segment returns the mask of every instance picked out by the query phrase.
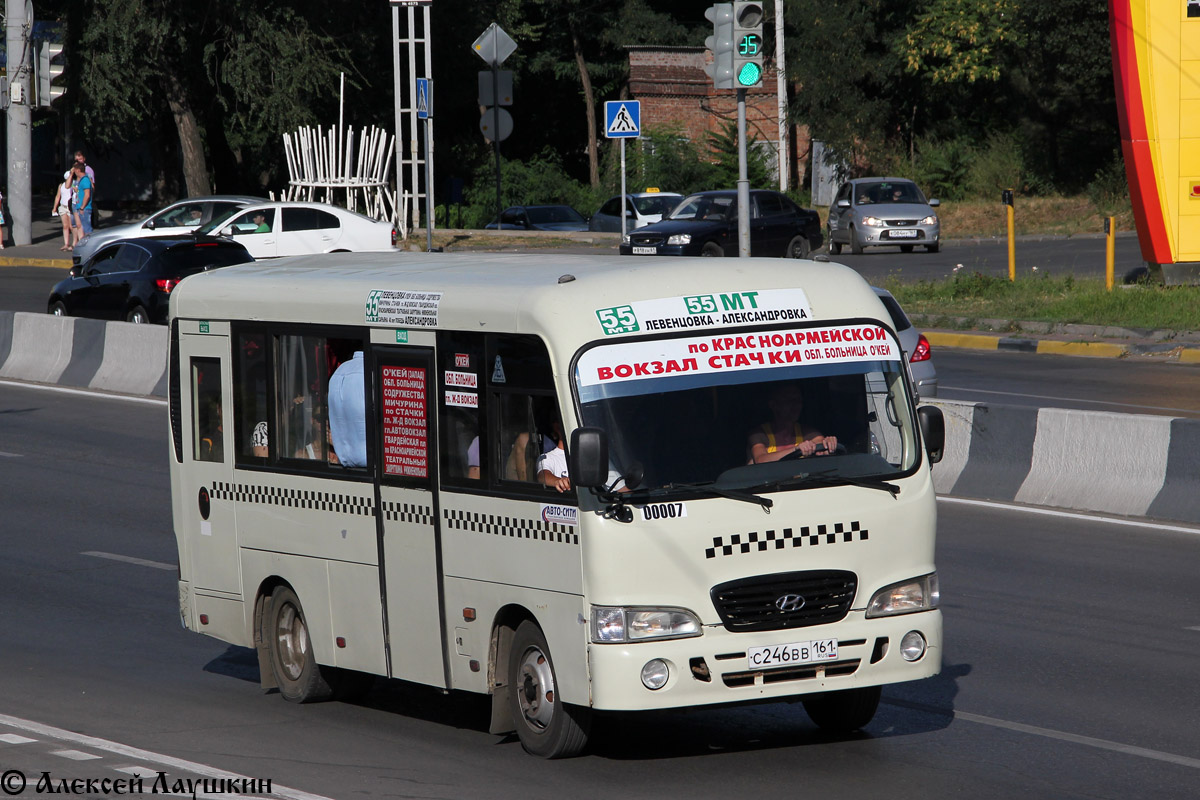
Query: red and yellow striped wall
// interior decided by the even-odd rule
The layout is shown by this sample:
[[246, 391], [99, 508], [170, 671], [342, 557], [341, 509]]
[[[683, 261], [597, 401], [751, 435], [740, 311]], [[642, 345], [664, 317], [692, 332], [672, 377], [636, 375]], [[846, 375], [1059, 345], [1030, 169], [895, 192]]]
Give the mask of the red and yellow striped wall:
[[1200, 0], [1109, 0], [1110, 31], [1120, 132], [1135, 221], [1144, 260], [1152, 264], [1200, 262]]

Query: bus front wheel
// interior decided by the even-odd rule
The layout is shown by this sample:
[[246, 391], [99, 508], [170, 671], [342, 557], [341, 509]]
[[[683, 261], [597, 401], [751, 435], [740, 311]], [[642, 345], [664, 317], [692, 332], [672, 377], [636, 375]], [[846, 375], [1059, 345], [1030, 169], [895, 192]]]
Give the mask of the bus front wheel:
[[283, 697], [292, 702], [303, 703], [327, 700], [332, 696], [332, 689], [322, 675], [320, 666], [316, 663], [302, 607], [295, 593], [288, 586], [278, 586], [272, 594], [269, 613], [266, 617], [267, 629], [263, 633], [269, 648], [271, 664], [277, 684]]
[[511, 646], [509, 662], [510, 709], [523, 748], [530, 754], [545, 758], [562, 758], [576, 756], [586, 746], [590, 724], [589, 709], [564, 704], [558, 694], [554, 667], [544, 635], [536, 624], [527, 620], [517, 628]]
[[858, 730], [868, 724], [875, 715], [881, 696], [881, 687], [874, 686], [827, 692], [805, 696], [802, 700], [805, 711], [813, 722], [824, 731], [837, 734], [847, 734]]

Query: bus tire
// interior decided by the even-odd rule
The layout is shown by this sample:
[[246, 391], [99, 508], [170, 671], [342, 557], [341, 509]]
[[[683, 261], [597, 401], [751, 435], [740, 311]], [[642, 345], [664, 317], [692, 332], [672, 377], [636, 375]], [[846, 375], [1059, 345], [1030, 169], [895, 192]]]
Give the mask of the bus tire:
[[837, 734], [847, 734], [859, 730], [872, 720], [876, 712], [881, 696], [881, 687], [874, 686], [808, 695], [801, 700], [810, 719], [822, 730]]
[[263, 638], [267, 641], [273, 673], [281, 694], [287, 701], [299, 703], [317, 702], [330, 699], [333, 692], [316, 661], [301, 604], [291, 587], [277, 586], [271, 596], [269, 612], [266, 616]]
[[523, 747], [531, 755], [549, 759], [576, 756], [586, 746], [590, 727], [590, 709], [565, 704], [559, 699], [554, 667], [544, 635], [534, 622], [526, 620], [517, 627], [511, 646], [509, 661], [509, 691], [512, 719]]

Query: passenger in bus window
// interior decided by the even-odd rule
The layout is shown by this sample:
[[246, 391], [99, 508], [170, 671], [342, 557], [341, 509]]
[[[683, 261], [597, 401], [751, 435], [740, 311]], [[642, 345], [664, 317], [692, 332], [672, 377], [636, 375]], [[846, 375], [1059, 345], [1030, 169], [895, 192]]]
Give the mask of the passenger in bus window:
[[552, 437], [556, 446], [539, 457], [537, 461], [537, 474], [539, 482], [562, 493], [570, 491], [571, 487], [564, 444], [564, 440], [561, 421], [556, 419], [551, 423]]
[[467, 465], [467, 478], [473, 480], [479, 480], [481, 476], [480, 468], [479, 445], [479, 437], [475, 436], [472, 440], [467, 449], [466, 463]]
[[772, 388], [768, 396], [768, 404], [771, 414], [771, 420], [752, 430], [748, 438], [751, 463], [763, 463], [777, 461], [789, 456], [796, 457], [806, 457], [814, 455], [827, 455], [837, 448], [836, 436], [825, 436], [815, 427], [800, 422], [805, 402], [802, 389], [794, 383], [783, 383]]
[[367, 463], [366, 449], [365, 400], [363, 360], [363, 351], [354, 351], [353, 357], [338, 366], [329, 380], [329, 426], [330, 440], [338, 462], [345, 467], [365, 467]]
[[255, 425], [252, 434], [252, 452], [253, 456], [263, 458], [268, 457], [268, 424], [266, 420], [262, 420]]

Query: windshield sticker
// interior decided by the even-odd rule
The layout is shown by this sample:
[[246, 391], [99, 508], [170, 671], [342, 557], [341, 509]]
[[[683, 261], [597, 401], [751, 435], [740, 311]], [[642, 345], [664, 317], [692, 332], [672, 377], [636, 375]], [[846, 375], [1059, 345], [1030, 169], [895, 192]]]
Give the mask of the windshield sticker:
[[372, 290], [367, 297], [365, 305], [365, 321], [399, 325], [420, 328], [432, 328], [437, 326], [440, 301], [443, 293], [435, 292]]
[[577, 363], [580, 386], [592, 386], [664, 376], [713, 374], [736, 371], [862, 361], [901, 360], [900, 349], [883, 327], [873, 324], [850, 325], [736, 335], [723, 335], [649, 341], [639, 341], [594, 348], [584, 353]]
[[418, 368], [383, 366], [381, 370], [383, 452], [384, 474], [423, 478], [428, 477], [428, 445], [426, 436], [428, 421], [425, 397], [426, 387], [425, 370]]
[[544, 522], [549, 523], [555, 523], [573, 527], [578, 525], [578, 508], [570, 506], [561, 505], [543, 504], [541, 507], [541, 517]]
[[501, 356], [497, 355], [491, 379], [492, 384], [502, 384], [506, 383], [506, 378]]
[[646, 505], [640, 509], [642, 518], [647, 521], [651, 520], [674, 519], [687, 517], [686, 505], [681, 502], [669, 502]]
[[465, 353], [455, 353], [455, 367], [465, 369], [470, 367], [470, 355]]
[[646, 331], [661, 331], [694, 328], [741, 326], [777, 322], [809, 320], [814, 316], [805, 293], [802, 289], [775, 289], [652, 299], [596, 310], [597, 319], [606, 336]]

